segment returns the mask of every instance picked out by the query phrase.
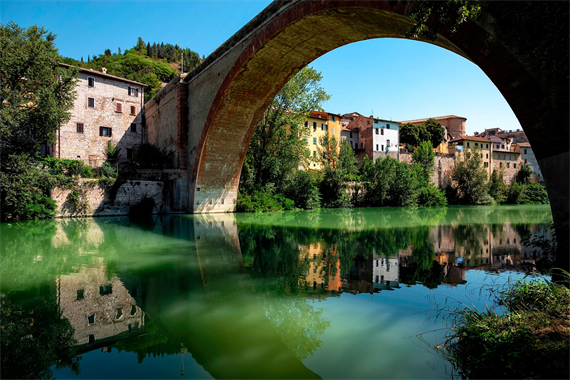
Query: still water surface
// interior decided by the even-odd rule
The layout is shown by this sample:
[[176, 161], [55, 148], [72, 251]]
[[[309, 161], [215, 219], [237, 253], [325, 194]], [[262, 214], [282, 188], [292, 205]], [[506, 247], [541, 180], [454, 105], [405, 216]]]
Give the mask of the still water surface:
[[459, 301], [485, 307], [487, 291], [480, 287], [522, 277], [541, 263], [528, 248], [521, 246], [521, 239], [534, 234], [548, 234], [546, 226], [551, 220], [550, 206], [500, 206], [409, 210], [398, 208], [307, 211], [264, 214], [195, 215], [156, 216], [136, 220], [125, 217], [21, 222], [0, 225], [2, 316], [2, 377], [120, 378], [449, 378], [450, 364], [429, 351], [424, 340], [434, 345], [443, 338], [445, 322], [433, 317], [436, 306]]

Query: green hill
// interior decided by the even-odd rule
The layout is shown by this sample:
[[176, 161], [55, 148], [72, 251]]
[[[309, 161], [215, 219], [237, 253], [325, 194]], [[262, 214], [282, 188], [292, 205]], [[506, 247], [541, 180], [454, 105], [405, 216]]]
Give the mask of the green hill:
[[82, 56], [79, 61], [72, 58], [62, 57], [62, 62], [88, 69], [99, 70], [103, 67], [107, 68], [107, 73], [117, 76], [147, 84], [150, 88], [145, 91], [145, 101], [150, 100], [162, 87], [162, 82], [169, 82], [181, 69], [181, 53], [184, 53], [184, 72], [189, 72], [200, 63], [201, 59], [197, 53], [188, 48], [182, 48], [177, 45], [159, 43], [146, 43], [139, 37], [137, 44], [131, 49], [126, 50], [122, 53], [120, 47], [118, 53], [111, 53], [110, 49], [106, 49], [104, 54], [89, 57], [84, 61]]

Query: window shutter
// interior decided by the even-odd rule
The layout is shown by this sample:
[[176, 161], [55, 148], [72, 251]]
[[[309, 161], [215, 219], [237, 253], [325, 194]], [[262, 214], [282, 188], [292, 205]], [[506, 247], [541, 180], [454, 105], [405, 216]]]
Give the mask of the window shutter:
[[122, 112], [122, 105], [121, 103], [117, 103], [116, 106], [116, 111], [118, 112]]
[[135, 97], [138, 97], [138, 89], [135, 89], [134, 91]]
[[112, 135], [112, 128], [108, 128], [108, 136], [111, 137]]
[[136, 108], [135, 106], [131, 106], [131, 114], [134, 115], [136, 114]]
[[100, 127], [99, 130], [99, 136], [103, 136], [103, 127]]

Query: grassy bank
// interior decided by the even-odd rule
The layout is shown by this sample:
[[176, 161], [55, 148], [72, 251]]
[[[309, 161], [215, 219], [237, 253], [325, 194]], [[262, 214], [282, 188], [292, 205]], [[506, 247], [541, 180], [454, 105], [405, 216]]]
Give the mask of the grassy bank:
[[498, 379], [509, 378], [526, 379], [530, 378], [565, 379], [569, 378], [570, 302], [570, 290], [564, 285], [540, 279], [529, 280], [521, 279], [493, 292], [495, 305], [504, 307], [504, 313], [489, 309], [483, 312], [467, 307], [454, 308], [449, 315], [452, 327], [443, 344], [436, 346], [436, 350], [454, 365], [454, 371], [464, 378], [475, 378]]

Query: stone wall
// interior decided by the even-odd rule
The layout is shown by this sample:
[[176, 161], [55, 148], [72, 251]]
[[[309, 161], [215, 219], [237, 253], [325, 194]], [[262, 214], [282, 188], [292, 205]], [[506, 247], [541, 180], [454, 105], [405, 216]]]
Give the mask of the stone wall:
[[[451, 174], [454, 167], [455, 158], [451, 156], [435, 156], [434, 163], [434, 171], [431, 178], [431, 182], [435, 185], [441, 189], [445, 189], [447, 187], [451, 184]], [[412, 159], [412, 153], [399, 153], [399, 160], [411, 163]]]
[[55, 201], [57, 206], [56, 213], [56, 217], [80, 217], [101, 216], [128, 215], [131, 207], [136, 205], [146, 198], [152, 198], [156, 201], [153, 213], [160, 213], [164, 211], [163, 193], [164, 183], [161, 181], [127, 181], [120, 186], [112, 200], [113, 192], [105, 190], [98, 180], [88, 179], [79, 179], [78, 188], [86, 190], [86, 195], [81, 200], [86, 202], [87, 206], [83, 209], [78, 209], [74, 202], [70, 201], [69, 196], [73, 190], [57, 188], [52, 191], [52, 197]]
[[[143, 87], [132, 82], [113, 77], [96, 71], [81, 70], [79, 74], [79, 78], [76, 88], [76, 97], [69, 121], [61, 126], [51, 156], [55, 157], [80, 160], [88, 165], [96, 167], [101, 166], [106, 159], [106, 150], [108, 141], [120, 147], [119, 161], [127, 161], [127, 150], [134, 150], [143, 140], [142, 110], [143, 102]], [[110, 128], [112, 136], [100, 136], [100, 127]], [[138, 90], [137, 96], [129, 95], [129, 86]], [[89, 98], [94, 98], [94, 107], [89, 107]], [[78, 132], [78, 123], [83, 125], [83, 132]], [[89, 87], [89, 78], [93, 78], [93, 86]], [[117, 103], [121, 103], [121, 112], [117, 111]], [[131, 124], [135, 124], [134, 129]]]

